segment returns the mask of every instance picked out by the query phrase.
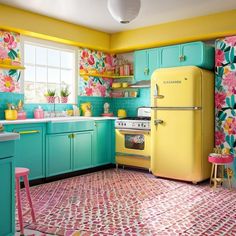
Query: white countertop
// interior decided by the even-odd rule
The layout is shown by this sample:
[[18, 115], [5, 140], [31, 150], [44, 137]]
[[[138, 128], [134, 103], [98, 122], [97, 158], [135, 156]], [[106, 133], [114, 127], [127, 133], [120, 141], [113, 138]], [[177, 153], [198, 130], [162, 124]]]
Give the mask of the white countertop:
[[4, 132], [0, 132], [0, 142], [7, 141], [15, 140], [20, 138], [20, 135], [18, 133]]
[[80, 121], [93, 120], [91, 121], [102, 120], [114, 120], [118, 118], [116, 117], [91, 117], [79, 116], [73, 117], [74, 116], [70, 117], [57, 117], [49, 118], [37, 119], [33, 119], [15, 120], [0, 120], [0, 123], [4, 125], [9, 124], [18, 124], [35, 123], [54, 122], [67, 122]]

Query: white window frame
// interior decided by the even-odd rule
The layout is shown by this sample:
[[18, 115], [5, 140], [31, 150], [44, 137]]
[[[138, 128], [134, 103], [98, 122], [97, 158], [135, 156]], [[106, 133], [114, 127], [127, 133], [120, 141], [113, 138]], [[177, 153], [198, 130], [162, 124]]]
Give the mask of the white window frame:
[[[26, 36], [21, 36], [20, 44], [21, 46], [21, 53], [22, 63], [24, 66], [24, 46], [27, 42], [33, 45], [37, 46], [48, 47], [48, 48], [60, 50], [61, 49], [69, 52], [73, 52], [75, 56], [74, 61], [74, 95], [72, 99], [72, 103], [70, 104], [77, 104], [78, 90], [78, 67], [79, 69], [78, 62], [78, 48], [73, 46], [70, 46], [65, 44], [57, 43], [52, 41], [35, 38]], [[24, 95], [24, 72], [23, 70], [20, 85], [20, 90]], [[45, 103], [38, 102], [32, 103], [26, 103], [29, 104], [34, 104], [36, 103], [41, 104], [45, 104], [46, 102], [45, 100]]]

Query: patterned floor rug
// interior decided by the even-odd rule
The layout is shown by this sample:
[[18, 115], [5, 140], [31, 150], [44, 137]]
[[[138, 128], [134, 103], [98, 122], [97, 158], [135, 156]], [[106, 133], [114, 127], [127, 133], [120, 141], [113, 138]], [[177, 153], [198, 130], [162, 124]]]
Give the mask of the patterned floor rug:
[[[153, 236], [179, 235], [184, 236], [195, 235], [210, 235], [215, 236], [220, 235], [236, 235], [236, 191], [222, 188], [219, 188], [214, 191], [206, 184], [194, 185], [187, 183], [156, 178], [149, 174], [141, 172], [126, 170], [116, 170], [112, 169], [84, 175], [36, 186], [31, 188], [31, 192], [36, 213], [37, 223], [35, 224], [31, 223], [30, 215], [25, 216], [25, 224], [27, 229], [36, 230], [43, 233], [68, 236], [73, 235], [93, 235], [106, 236], [110, 235], [141, 236]], [[24, 190], [22, 190], [24, 210], [26, 210], [27, 206]]]

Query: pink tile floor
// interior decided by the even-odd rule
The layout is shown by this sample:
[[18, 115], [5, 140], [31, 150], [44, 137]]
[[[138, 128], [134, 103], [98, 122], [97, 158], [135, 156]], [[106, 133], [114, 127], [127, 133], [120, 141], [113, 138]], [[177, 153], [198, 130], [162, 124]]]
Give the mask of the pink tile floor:
[[[181, 182], [156, 178], [151, 175], [146, 173], [128, 170], [119, 170], [111, 169], [49, 183], [30, 188], [36, 213], [37, 223], [35, 224], [31, 223], [30, 214], [25, 217], [25, 224], [27, 229], [34, 230], [42, 232], [41, 236], [47, 234], [64, 235], [68, 236], [73, 235], [100, 235], [109, 236], [113, 235], [138, 236], [169, 236], [177, 235], [186, 236], [208, 235], [217, 236], [225, 235], [230, 236], [236, 235], [236, 191], [220, 188], [213, 191], [207, 183], [197, 185]], [[24, 208], [27, 209], [27, 202], [25, 197], [24, 190], [22, 190]], [[28, 235], [37, 235], [32, 233]]]

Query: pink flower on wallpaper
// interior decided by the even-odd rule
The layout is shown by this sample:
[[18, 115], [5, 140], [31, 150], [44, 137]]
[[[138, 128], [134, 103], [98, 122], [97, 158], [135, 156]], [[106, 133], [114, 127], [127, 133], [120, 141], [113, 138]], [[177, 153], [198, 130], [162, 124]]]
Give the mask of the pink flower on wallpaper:
[[2, 47], [0, 47], [0, 58], [3, 59], [8, 58], [8, 54], [6, 50]]
[[232, 135], [236, 134], [236, 119], [232, 117], [228, 117], [225, 121], [224, 126], [225, 131], [230, 135]]
[[223, 85], [228, 87], [228, 90], [233, 93], [235, 92], [236, 82], [236, 72], [230, 72], [227, 74], [226, 75], [223, 81]]
[[1, 74], [0, 79], [0, 91], [3, 92], [11, 92], [15, 91], [15, 83], [12, 77], [8, 76], [2, 76]]
[[82, 59], [88, 58], [89, 55], [87, 51], [85, 50], [83, 50], [81, 54]]
[[17, 42], [15, 40], [14, 36], [8, 33], [6, 33], [5, 37], [3, 39], [6, 44], [7, 42], [7, 46], [9, 50], [13, 49], [17, 47]]
[[222, 92], [216, 92], [215, 95], [215, 104], [216, 108], [220, 110], [223, 106], [225, 103], [226, 94]]
[[88, 63], [91, 65], [94, 65], [95, 61], [93, 56], [91, 54], [88, 59]]
[[224, 132], [218, 131], [216, 131], [215, 134], [215, 142], [216, 146], [218, 146], [224, 143], [225, 141], [225, 136]]
[[87, 96], [92, 96], [93, 94], [93, 89], [90, 87], [86, 87], [85, 90]]
[[216, 49], [215, 54], [215, 62], [216, 66], [221, 66], [225, 58], [224, 57], [224, 52], [221, 50], [220, 49]]
[[115, 60], [114, 56], [110, 55], [112, 54], [107, 54], [105, 58], [105, 61], [106, 67], [111, 68], [115, 66]]
[[97, 87], [98, 91], [99, 89], [100, 95], [100, 96], [105, 97], [106, 95], [106, 89], [105, 85], [98, 84]]
[[229, 45], [234, 46], [236, 45], [236, 36], [232, 36], [230, 37], [226, 37], [225, 40]]

